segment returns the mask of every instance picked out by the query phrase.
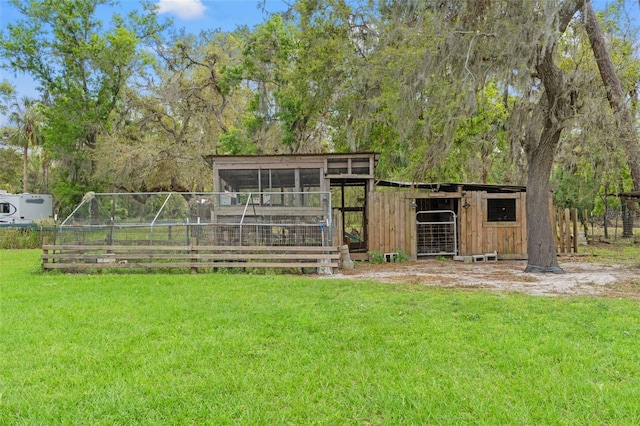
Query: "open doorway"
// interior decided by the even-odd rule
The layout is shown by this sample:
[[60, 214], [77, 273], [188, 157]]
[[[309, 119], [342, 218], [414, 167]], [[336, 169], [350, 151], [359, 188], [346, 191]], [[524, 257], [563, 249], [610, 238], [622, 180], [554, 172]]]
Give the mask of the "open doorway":
[[350, 253], [367, 253], [368, 247], [367, 243], [368, 225], [366, 212], [367, 198], [367, 182], [362, 180], [353, 180], [341, 179], [338, 181], [332, 179], [332, 193], [333, 207], [339, 210], [342, 217], [342, 234], [344, 237], [344, 243], [348, 245]]
[[458, 239], [458, 208], [459, 200], [451, 198], [431, 198], [427, 199], [415, 199], [416, 211], [416, 226], [417, 256], [435, 256], [439, 255], [448, 256], [456, 256], [459, 250]]

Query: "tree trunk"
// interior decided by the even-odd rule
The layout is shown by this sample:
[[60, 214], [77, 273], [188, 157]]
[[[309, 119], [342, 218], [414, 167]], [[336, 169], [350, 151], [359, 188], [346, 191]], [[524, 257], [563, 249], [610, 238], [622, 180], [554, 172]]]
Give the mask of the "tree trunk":
[[604, 237], [605, 239], [609, 239], [608, 226], [608, 219], [610, 215], [609, 210], [608, 196], [606, 195], [608, 191], [607, 190], [607, 186], [605, 186], [604, 204], [603, 221]]
[[90, 203], [89, 210], [90, 208], [91, 225], [98, 225], [100, 224], [99, 217], [99, 207], [98, 202], [95, 197], [91, 198]]
[[564, 272], [557, 262], [556, 247], [550, 216], [550, 196], [549, 179], [554, 159], [555, 149], [560, 139], [561, 129], [553, 130], [545, 125], [545, 129], [542, 133], [538, 147], [528, 153], [528, 167], [526, 201], [526, 211], [528, 242], [527, 248], [528, 252], [528, 261], [525, 272], [549, 272], [560, 273]]
[[28, 190], [28, 143], [26, 143], [23, 148], [23, 187], [22, 192], [27, 194]]
[[635, 213], [627, 201], [623, 199], [621, 204], [622, 210], [622, 217], [623, 229], [622, 238], [632, 238], [633, 236], [634, 217]]
[[[536, 138], [535, 133], [529, 130], [525, 139], [525, 146], [528, 162], [526, 205], [528, 262], [525, 272], [548, 272], [561, 273], [565, 271], [558, 264], [555, 241], [552, 228], [549, 203], [550, 199], [549, 180], [557, 148], [566, 119], [570, 116], [569, 99], [562, 72], [554, 63], [554, 56], [557, 45], [554, 43], [549, 45], [542, 51], [536, 66], [536, 73], [544, 89], [543, 97], [539, 103], [544, 123], [542, 133]], [[558, 17], [558, 33], [564, 33], [570, 20], [585, 2], [584, 0], [563, 1]]]
[[[627, 160], [634, 186], [634, 191], [640, 191], [640, 155], [635, 126], [633, 119], [625, 100], [624, 92], [605, 42], [605, 38], [590, 2], [586, 2], [585, 6], [586, 20], [585, 26], [601, 77], [606, 90], [608, 101], [615, 115]], [[632, 237], [633, 221], [630, 226], [626, 224], [624, 237], [627, 231], [631, 231], [628, 237]], [[625, 220], [633, 220], [632, 216], [623, 215], [623, 225]]]

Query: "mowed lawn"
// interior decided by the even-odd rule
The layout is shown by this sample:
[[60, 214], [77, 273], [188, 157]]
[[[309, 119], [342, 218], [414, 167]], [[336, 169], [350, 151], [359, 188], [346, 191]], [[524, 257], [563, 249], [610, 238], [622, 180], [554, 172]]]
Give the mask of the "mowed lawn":
[[352, 281], [303, 276], [225, 274], [137, 274], [71, 275], [39, 272], [39, 251], [0, 251], [0, 424], [50, 425], [63, 424], [119, 425], [150, 424], [340, 424], [640, 424], [640, 305], [635, 301], [588, 297], [555, 298]]

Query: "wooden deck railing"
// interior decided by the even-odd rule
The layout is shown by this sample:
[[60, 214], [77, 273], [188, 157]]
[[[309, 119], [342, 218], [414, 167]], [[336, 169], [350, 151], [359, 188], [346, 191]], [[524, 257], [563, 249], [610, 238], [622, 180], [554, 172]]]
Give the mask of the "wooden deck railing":
[[164, 268], [186, 268], [196, 274], [200, 268], [318, 268], [318, 272], [331, 273], [332, 269], [339, 266], [340, 254], [340, 247], [328, 246], [204, 246], [193, 244], [180, 246], [170, 245], [159, 246], [147, 245], [79, 245], [71, 244], [55, 245], [43, 244], [42, 265], [45, 270], [60, 270], [77, 271], [91, 269], [118, 269], [141, 268], [149, 269]]

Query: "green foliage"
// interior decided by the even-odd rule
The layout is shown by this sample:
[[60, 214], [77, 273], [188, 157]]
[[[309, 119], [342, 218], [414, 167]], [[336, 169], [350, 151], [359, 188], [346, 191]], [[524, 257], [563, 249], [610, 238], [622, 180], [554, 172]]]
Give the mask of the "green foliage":
[[368, 252], [369, 258], [370, 263], [374, 264], [378, 264], [385, 263], [386, 261], [384, 253], [380, 251], [374, 250]]
[[263, 24], [257, 26], [248, 39], [244, 50], [243, 77], [250, 85], [257, 88], [248, 109], [250, 117], [246, 122], [247, 138], [256, 143], [260, 152], [318, 152], [326, 149], [328, 132], [326, 128], [327, 116], [335, 83], [329, 76], [334, 76], [337, 69], [333, 67], [345, 45], [344, 30], [332, 23], [314, 21], [313, 25], [298, 24], [295, 18], [284, 19], [282, 15], [274, 15]]
[[[42, 147], [29, 152], [26, 179], [37, 190], [47, 190], [51, 175], [56, 198], [66, 211], [88, 188], [126, 191], [201, 190], [210, 185], [202, 155], [316, 152], [381, 151], [378, 176], [419, 181], [452, 181], [523, 184], [526, 176], [522, 145], [526, 125], [538, 136], [543, 124], [529, 110], [521, 121], [514, 113], [514, 105], [530, 107], [542, 92], [533, 65], [538, 56], [540, 39], [553, 46], [557, 34], [549, 29], [553, 8], [541, 14], [537, 8], [518, 9], [516, 3], [498, 7], [490, 2], [447, 3], [435, 9], [429, 2], [383, 2], [320, 0], [294, 2], [288, 14], [272, 14], [260, 25], [231, 32], [207, 31], [195, 36], [181, 30], [168, 34], [150, 2], [127, 17], [115, 15], [108, 21], [98, 21], [96, 11], [116, 3], [109, 0], [76, 0], [62, 1], [10, 0], [20, 13], [21, 18], [4, 26], [0, 38], [0, 55], [5, 69], [30, 75], [43, 95]], [[557, 63], [572, 94], [571, 119], [566, 121], [553, 179], [556, 204], [592, 210], [601, 188], [616, 192], [634, 188], [616, 129], [582, 21], [574, 20], [567, 35], [558, 41]], [[625, 94], [636, 94], [640, 63], [634, 55], [634, 31], [624, 23], [625, 3], [617, 0], [600, 16]], [[3, 150], [0, 187], [17, 190], [15, 157]], [[7, 82], [0, 82], [0, 110], [7, 110], [15, 92]], [[21, 147], [39, 145], [21, 140]]]
[[408, 262], [410, 259], [409, 255], [402, 250], [401, 249], [397, 249], [395, 252], [395, 257], [394, 261], [397, 262]]
[[13, 103], [10, 108], [9, 122], [14, 126], [13, 131], [8, 134], [7, 140], [11, 145], [22, 148], [23, 163], [22, 192], [32, 192], [32, 186], [29, 177], [29, 152], [33, 152], [36, 146], [44, 146], [45, 118], [46, 107], [40, 102], [29, 98], [24, 98]]
[[114, 124], [109, 133], [99, 138], [96, 151], [97, 176], [124, 191], [157, 191], [161, 190], [182, 191], [204, 190], [212, 184], [202, 177], [211, 171], [201, 157], [215, 153], [224, 154], [236, 154], [252, 152], [243, 131], [238, 126], [244, 116], [249, 91], [240, 84], [238, 65], [241, 61], [241, 45], [244, 36], [240, 33], [225, 33], [218, 31], [207, 31], [196, 36], [182, 32], [172, 35], [169, 40], [159, 40], [153, 45], [159, 56], [142, 71], [144, 81], [148, 81], [144, 89], [136, 91], [135, 86], [130, 88], [116, 112]]
[[21, 180], [22, 176], [21, 172], [21, 162], [20, 154], [13, 149], [9, 148], [0, 148], [0, 164], [3, 164], [0, 168], [0, 188], [13, 193], [19, 192], [21, 188]]
[[5, 81], [0, 81], [0, 113], [5, 114], [9, 109], [10, 100], [15, 97], [15, 89], [9, 82]]
[[88, 192], [88, 188], [76, 182], [70, 181], [71, 180], [57, 179], [52, 189], [52, 193], [56, 202], [56, 205], [59, 206], [59, 217], [66, 218], [80, 202], [85, 193]]
[[594, 208], [594, 201], [596, 197], [598, 187], [593, 180], [593, 176], [580, 176], [577, 170], [564, 167], [558, 167], [555, 172], [552, 178], [552, 183], [557, 186], [553, 193], [553, 205], [565, 208], [576, 208], [581, 211], [585, 210], [590, 211]]
[[[47, 95], [49, 106], [46, 112], [46, 126], [47, 147], [58, 160], [58, 167], [67, 171], [59, 173], [65, 179], [88, 185], [94, 168], [87, 151], [95, 148], [98, 136], [110, 128], [111, 113], [118, 103], [125, 84], [146, 54], [138, 53], [142, 42], [154, 38], [164, 27], [155, 21], [156, 14], [149, 11], [144, 17], [134, 12], [126, 18], [114, 15], [111, 25], [107, 26], [96, 18], [96, 9], [113, 3], [108, 0], [76, 0], [60, 2], [27, 0], [12, 0], [12, 4], [21, 12], [21, 19], [7, 26], [0, 36], [0, 56], [5, 62], [6, 67], [13, 71], [26, 73], [32, 77], [40, 90]], [[144, 7], [153, 7], [146, 3]]]
[[43, 238], [48, 238], [51, 242], [53, 239], [53, 230], [43, 230], [36, 227], [22, 227], [18, 228], [6, 226], [0, 226], [0, 250], [19, 249], [33, 249], [40, 248], [42, 245]]
[[[509, 166], [511, 157], [507, 140], [506, 126], [508, 114], [495, 81], [489, 81], [477, 95], [476, 104], [476, 110], [466, 117], [462, 117], [455, 127], [455, 134], [451, 145], [448, 150], [441, 152], [442, 158], [433, 159], [431, 171], [426, 173], [427, 181], [441, 181], [495, 183], [516, 183], [514, 174]], [[418, 169], [426, 155], [424, 148], [416, 147], [416, 155], [411, 157], [415, 162], [412, 167]], [[423, 146], [428, 148], [428, 143]]]
[[254, 145], [249, 143], [240, 129], [233, 129], [219, 137], [219, 150], [221, 154], [230, 155], [247, 155], [256, 154], [258, 148]]

